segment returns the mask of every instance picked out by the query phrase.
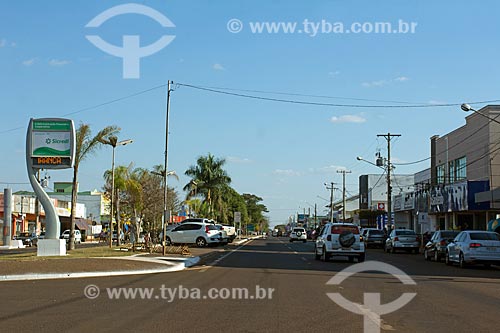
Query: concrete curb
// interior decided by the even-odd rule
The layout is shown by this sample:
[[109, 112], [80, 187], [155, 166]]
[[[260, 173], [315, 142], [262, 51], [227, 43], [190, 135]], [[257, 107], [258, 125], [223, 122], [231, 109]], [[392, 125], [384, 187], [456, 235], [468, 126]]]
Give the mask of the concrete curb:
[[114, 276], [140, 275], [173, 272], [181, 271], [196, 264], [200, 261], [199, 257], [182, 258], [144, 257], [134, 256], [129, 258], [119, 257], [107, 257], [102, 259], [113, 259], [134, 260], [153, 263], [162, 264], [168, 266], [164, 268], [123, 271], [109, 271], [87, 272], [59, 273], [37, 273], [10, 275], [0, 275], [0, 282], [5, 281], [16, 281], [39, 280], [75, 278], [107, 277]]
[[232, 241], [234, 242], [230, 244], [232, 244], [239, 245], [245, 243], [245, 242], [260, 238], [262, 238], [262, 236], [252, 236], [254, 237], [245, 238], [241, 240], [237, 241]]

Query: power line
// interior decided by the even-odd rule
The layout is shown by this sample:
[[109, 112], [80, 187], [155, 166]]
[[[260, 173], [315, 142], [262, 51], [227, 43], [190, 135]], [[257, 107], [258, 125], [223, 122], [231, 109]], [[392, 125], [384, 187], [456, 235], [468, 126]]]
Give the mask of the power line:
[[432, 157], [428, 157], [417, 161], [404, 163], [391, 163], [394, 165], [408, 165], [417, 164], [428, 160]]
[[[344, 104], [328, 103], [312, 102], [296, 100], [285, 99], [265, 97], [260, 96], [237, 93], [204, 87], [181, 83], [177, 83], [178, 86], [181, 86], [214, 93], [227, 95], [245, 98], [269, 101], [286, 103], [306, 105], [337, 107], [364, 108], [418, 108], [441, 107], [446, 107], [459, 106], [463, 103], [454, 103], [432, 104], [421, 104], [399, 105], [374, 105], [352, 104]], [[488, 101], [471, 102], [468, 104], [486, 104], [500, 102], [500, 100], [492, 100]]]
[[[76, 110], [76, 111], [71, 112], [61, 115], [63, 117], [72, 115], [91, 110], [95, 109], [111, 104], [128, 99], [147, 93], [157, 89], [163, 88], [167, 86], [167, 84], [163, 84], [157, 86], [128, 95], [114, 99], [101, 103], [91, 106]], [[24, 127], [15, 127], [17, 128], [13, 128], [6, 130], [0, 131], [0, 134], [3, 134], [11, 132], [22, 129], [24, 129]]]

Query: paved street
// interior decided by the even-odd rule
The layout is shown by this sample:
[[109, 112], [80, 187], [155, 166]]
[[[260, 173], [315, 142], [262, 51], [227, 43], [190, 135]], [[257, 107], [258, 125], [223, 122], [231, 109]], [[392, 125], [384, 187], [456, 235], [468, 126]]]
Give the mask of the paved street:
[[[344, 310], [327, 297], [326, 293], [340, 292], [345, 298], [362, 304], [364, 292], [381, 292], [382, 305], [398, 298], [403, 292], [416, 292], [417, 296], [406, 306], [390, 314], [383, 315], [382, 331], [417, 332], [495, 332], [500, 326], [498, 311], [500, 304], [500, 268], [475, 267], [466, 269], [447, 266], [443, 263], [426, 262], [421, 255], [407, 254], [387, 254], [379, 249], [368, 249], [367, 259], [389, 263], [403, 270], [417, 282], [416, 286], [404, 285], [390, 275], [374, 272], [358, 274], [337, 285], [326, 285], [327, 281], [339, 271], [353, 264], [340, 260], [321, 262], [314, 259], [312, 242], [290, 244], [286, 238], [257, 239], [233, 251], [218, 251], [206, 261], [206, 265], [196, 266], [181, 272], [139, 276], [1, 283], [2, 302], [0, 308], [0, 323], [3, 332], [37, 326], [41, 331], [57, 330], [68, 331], [130, 331], [134, 329], [154, 331], [235, 331], [251, 332], [272, 331], [310, 331], [363, 332], [363, 317]], [[250, 299], [176, 299], [170, 302], [158, 293], [163, 284], [167, 288], [183, 287], [188, 289], [199, 288], [203, 293], [212, 288], [248, 288], [252, 296], [257, 287], [268, 289], [273, 287], [272, 299], [259, 299], [257, 294]], [[105, 288], [155, 288], [155, 295], [149, 299], [110, 299]], [[83, 289], [90, 284], [98, 286], [102, 293], [95, 299], [86, 299]]]

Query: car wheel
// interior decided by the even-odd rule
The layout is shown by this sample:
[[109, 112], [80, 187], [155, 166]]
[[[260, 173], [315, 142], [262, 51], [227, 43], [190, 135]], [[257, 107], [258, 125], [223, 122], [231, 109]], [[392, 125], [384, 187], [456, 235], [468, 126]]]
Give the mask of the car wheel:
[[207, 244], [206, 240], [202, 237], [198, 237], [196, 241], [196, 245], [199, 247], [205, 247]]
[[424, 256], [425, 260], [430, 261], [430, 256], [428, 255], [428, 251], [426, 248], [424, 251]]
[[318, 254], [318, 250], [316, 246], [315, 249], [315, 258], [316, 260], [320, 260], [321, 258], [321, 254]]
[[326, 249], [324, 246], [322, 250], [321, 260], [325, 262], [327, 262], [329, 259], [327, 254]]
[[434, 261], [439, 262], [441, 261], [439, 255], [437, 251], [435, 249], [434, 256]]
[[366, 261], [365, 260], [365, 254], [363, 254], [359, 256], [358, 259], [358, 263]]
[[459, 258], [459, 264], [460, 268], [466, 268], [467, 266], [467, 265], [465, 261], [463, 253], [460, 253]]
[[414, 254], [419, 254], [419, 248], [415, 248], [414, 250]]
[[484, 267], [488, 269], [491, 268], [491, 264], [487, 263], [483, 265], [485, 266]]
[[289, 242], [293, 243], [293, 239], [290, 239]]
[[167, 236], [165, 241], [168, 246], [172, 245], [172, 243], [170, 237]]
[[348, 260], [350, 263], [354, 262], [354, 257], [350, 256], [349, 255]]
[[451, 266], [452, 264], [451, 260], [450, 259], [449, 252], [446, 252], [445, 260], [445, 264]]
[[304, 240], [303, 239], [303, 243], [306, 243], [308, 241]]

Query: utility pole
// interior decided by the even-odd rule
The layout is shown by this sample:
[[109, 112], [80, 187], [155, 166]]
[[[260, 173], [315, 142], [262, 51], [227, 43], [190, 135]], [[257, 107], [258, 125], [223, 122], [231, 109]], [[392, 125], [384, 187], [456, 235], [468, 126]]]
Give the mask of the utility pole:
[[314, 209], [314, 229], [316, 229], [317, 225], [317, 206], [315, 202]]
[[335, 188], [333, 185], [336, 183], [332, 182], [331, 181], [330, 186], [329, 188], [326, 182], [324, 185], [325, 185], [327, 190], [330, 190], [330, 222], [333, 223], [333, 192]]
[[386, 134], [380, 134], [376, 136], [379, 137], [384, 137], [387, 141], [388, 146], [387, 147], [388, 151], [387, 166], [387, 204], [388, 220], [388, 224], [392, 226], [392, 193], [391, 180], [390, 176], [392, 169], [391, 160], [390, 156], [391, 148], [390, 144], [393, 137], [399, 137], [402, 135], [398, 134], [394, 134], [388, 133]]
[[169, 124], [170, 101], [171, 85], [172, 81], [168, 80], [167, 85], [166, 118], [166, 132], [165, 136], [164, 171], [164, 207], [163, 229], [163, 235], [162, 239], [163, 245], [163, 255], [166, 255], [166, 235], [167, 223], [168, 223], [167, 219], [170, 215], [168, 211], [167, 202], [168, 192], [167, 181], [168, 177], [167, 173], [168, 167], [168, 146]]
[[343, 221], [345, 224], [346, 220], [345, 212], [346, 210], [346, 185], [345, 183], [346, 173], [351, 173], [351, 171], [345, 170], [337, 170], [337, 173], [342, 173], [343, 177]]

